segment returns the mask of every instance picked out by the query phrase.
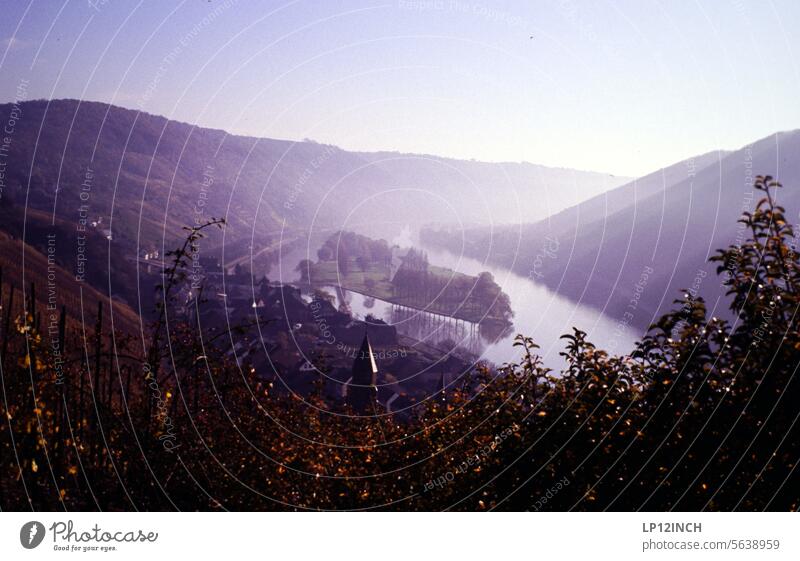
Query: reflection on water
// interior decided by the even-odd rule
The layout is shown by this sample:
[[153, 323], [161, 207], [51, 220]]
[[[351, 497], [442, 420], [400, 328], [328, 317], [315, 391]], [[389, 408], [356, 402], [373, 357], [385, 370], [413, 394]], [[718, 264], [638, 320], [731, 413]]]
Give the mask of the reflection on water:
[[[496, 364], [520, 360], [520, 349], [513, 347], [513, 335], [517, 332], [532, 336], [539, 345], [545, 365], [558, 369], [564, 364], [558, 353], [564, 350], [564, 341], [560, 339], [561, 335], [572, 332], [573, 326], [587, 332], [590, 340], [599, 347], [618, 354], [630, 352], [636, 340], [643, 334], [619, 323], [619, 318], [609, 318], [598, 310], [579, 304], [557, 294], [544, 286], [504, 268], [482, 263], [477, 260], [455, 255], [443, 250], [415, 244], [427, 252], [429, 263], [472, 275], [488, 270], [510, 298], [515, 315], [513, 328], [506, 333], [497, 334], [486, 328], [478, 329], [474, 324], [392, 305], [387, 302], [347, 291], [342, 294], [330, 287], [325, 291], [336, 297], [338, 308], [343, 297], [352, 314], [363, 319], [369, 314], [397, 326], [399, 333], [442, 347], [458, 346]], [[298, 261], [308, 258], [316, 259], [316, 246], [312, 245], [310, 251], [304, 244], [301, 248], [286, 253], [270, 273], [270, 278], [284, 282], [299, 280], [299, 274], [295, 271]]]
[[389, 303], [385, 301], [350, 291], [342, 290], [330, 286], [321, 288], [334, 298], [334, 306], [338, 309], [347, 309], [351, 315], [362, 320], [370, 316], [384, 321], [396, 327], [399, 333], [445, 350], [460, 348], [478, 357], [486, 347], [488, 342], [486, 335], [476, 324]]
[[391, 306], [391, 320], [400, 333], [447, 350], [458, 348], [464, 349], [475, 355], [479, 355], [485, 346], [476, 324], [442, 316], [431, 314], [400, 306]]
[[[577, 303], [552, 291], [543, 285], [503, 268], [423, 245], [431, 262], [466, 274], [475, 275], [483, 271], [490, 272], [504, 292], [508, 294], [515, 314], [513, 332], [531, 336], [539, 344], [545, 365], [554, 368], [561, 368], [564, 359], [558, 355], [564, 350], [564, 341], [559, 338], [576, 327], [588, 333], [588, 339], [598, 346], [616, 354], [623, 354], [631, 351], [636, 340], [643, 334], [625, 325], [620, 324], [620, 318], [610, 318], [597, 309]], [[513, 336], [509, 335], [487, 345], [483, 353], [485, 358], [498, 364], [520, 360], [521, 350], [513, 345]]]

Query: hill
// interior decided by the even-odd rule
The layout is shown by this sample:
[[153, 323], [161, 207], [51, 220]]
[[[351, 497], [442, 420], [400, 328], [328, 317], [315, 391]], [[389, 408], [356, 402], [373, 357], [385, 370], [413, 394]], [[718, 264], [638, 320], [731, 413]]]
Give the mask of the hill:
[[[226, 217], [225, 232], [215, 232], [201, 243], [196, 253], [227, 263], [248, 263], [255, 254], [257, 271], [263, 274], [282, 245], [315, 234], [328, 234], [342, 227], [391, 239], [405, 225], [418, 226], [430, 222], [493, 223], [508, 217], [509, 198], [538, 199], [539, 215], [575, 203], [625, 180], [602, 174], [550, 168], [528, 164], [495, 164], [408, 154], [350, 152], [311, 141], [298, 142], [237, 136], [102, 103], [70, 100], [36, 101], [0, 105], [0, 121], [15, 123], [2, 157], [3, 171], [0, 201], [5, 218], [0, 228], [41, 249], [46, 233], [56, 228], [73, 249], [79, 232], [94, 241], [85, 245], [92, 254], [89, 282], [102, 292], [117, 295], [132, 304], [144, 296], [136, 290], [139, 276], [135, 264], [144, 254], [173, 249], [183, 234], [182, 227], [195, 225], [214, 217]], [[59, 255], [68, 271], [75, 268], [75, 255]]]
[[705, 298], [712, 313], [726, 316], [724, 288], [707, 261], [716, 249], [740, 243], [748, 234], [737, 221], [743, 211], [753, 210], [757, 200], [752, 185], [756, 173], [773, 175], [787, 186], [777, 194], [790, 217], [796, 217], [800, 206], [800, 170], [797, 163], [788, 161], [787, 156], [800, 150], [800, 130], [775, 134], [733, 152], [712, 152], [681, 162], [594, 198], [545, 220], [517, 227], [479, 228], [463, 232], [427, 229], [424, 240], [504, 265], [582, 303], [604, 310], [620, 322], [644, 327], [668, 309], [681, 290], [686, 289]]
[[368, 230], [380, 222], [418, 223], [466, 218], [483, 223], [509, 221], [505, 198], [515, 194], [523, 199], [535, 196], [542, 201], [541, 217], [625, 182], [622, 177], [521, 163], [485, 163], [411, 154], [350, 152], [311, 141], [300, 142], [236, 136], [102, 103], [55, 100], [0, 105], [0, 118], [4, 123], [15, 110], [18, 115], [7, 159], [4, 196], [73, 221], [82, 204], [87, 204], [92, 218], [101, 218], [113, 231], [115, 239], [136, 241], [139, 245], [158, 244], [198, 216], [225, 216], [229, 221], [225, 241], [254, 239], [259, 245], [282, 230], [337, 227], [348, 221]]
[[103, 304], [107, 318], [113, 318], [114, 328], [119, 332], [134, 335], [140, 330], [140, 320], [136, 313], [124, 302], [110, 299], [87, 283], [75, 282], [75, 276], [57, 264], [54, 258], [48, 259], [48, 255], [54, 255], [59, 245], [54, 237], [50, 252], [43, 253], [6, 233], [0, 232], [0, 269], [2, 273], [0, 292], [4, 317], [8, 312], [9, 297], [13, 286], [14, 294], [10, 318], [17, 318], [22, 313], [25, 299], [31, 297], [31, 286], [35, 287], [36, 310], [42, 331], [47, 332], [47, 325], [60, 313], [61, 305], [65, 306], [67, 327], [72, 333], [93, 332], [99, 303]]

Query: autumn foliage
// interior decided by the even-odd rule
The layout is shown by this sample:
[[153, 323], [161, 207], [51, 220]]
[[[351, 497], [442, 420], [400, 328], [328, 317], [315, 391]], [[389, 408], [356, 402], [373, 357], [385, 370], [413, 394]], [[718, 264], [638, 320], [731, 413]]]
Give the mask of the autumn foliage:
[[204, 510], [336, 509], [455, 510], [797, 510], [798, 494], [800, 386], [795, 374], [800, 361], [800, 337], [797, 326], [800, 268], [793, 230], [774, 196], [780, 185], [769, 177], [758, 177], [756, 187], [764, 194], [756, 209], [741, 219], [750, 239], [713, 257], [722, 281], [729, 287], [732, 319], [708, 317], [704, 302], [688, 293], [675, 302], [674, 310], [655, 323], [630, 356], [613, 356], [591, 344], [580, 329], [564, 336], [564, 371], [555, 374], [542, 366], [534, 340], [519, 335], [521, 362], [494, 369], [478, 367], [449, 388], [418, 405], [407, 420], [379, 411], [375, 417], [358, 417], [319, 391], [302, 398], [282, 390], [279, 382], [227, 358], [199, 335], [197, 324], [168, 322], [170, 283], [164, 286], [163, 313], [146, 342], [124, 341], [98, 324], [94, 332], [62, 334], [63, 365], [57, 370], [50, 334], [27, 312], [3, 327], [0, 495], [1, 509]]

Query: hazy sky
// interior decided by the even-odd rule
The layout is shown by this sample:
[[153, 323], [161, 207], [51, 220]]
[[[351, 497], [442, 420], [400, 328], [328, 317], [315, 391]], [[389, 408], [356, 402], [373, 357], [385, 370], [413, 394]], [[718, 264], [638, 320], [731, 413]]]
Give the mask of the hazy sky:
[[265, 2], [224, 0], [174, 2], [78, 0], [73, 2], [0, 0], [0, 101], [12, 100], [22, 82], [28, 98], [76, 98], [99, 100], [241, 134], [292, 139], [312, 138], [351, 149], [419, 152], [496, 161], [519, 161], [637, 175], [714, 148], [735, 148], [779, 130], [800, 128], [800, 2], [793, 0], [747, 2], [668, 1], [584, 2], [573, 0], [498, 2], [475, 0]]

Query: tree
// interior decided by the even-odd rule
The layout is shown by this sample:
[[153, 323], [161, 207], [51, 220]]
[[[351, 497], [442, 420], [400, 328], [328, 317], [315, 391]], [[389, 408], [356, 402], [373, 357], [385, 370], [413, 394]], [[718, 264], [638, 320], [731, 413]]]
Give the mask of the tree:
[[343, 276], [347, 276], [349, 273], [349, 261], [347, 256], [343, 252], [339, 252], [337, 256], [337, 271], [338, 275]]
[[[675, 301], [674, 309], [657, 320], [630, 356], [617, 356], [595, 346], [579, 328], [564, 336], [564, 367], [556, 376], [543, 366], [533, 338], [517, 337], [522, 359], [497, 370], [481, 364], [454, 381], [437, 380], [435, 397], [416, 404], [404, 419], [378, 409], [375, 417], [359, 417], [325, 391], [318, 377], [306, 396], [285, 387], [295, 373], [278, 363], [273, 373], [256, 372], [247, 361], [224, 353], [230, 333], [198, 333], [198, 327], [176, 316], [151, 327], [151, 341], [158, 342], [150, 360], [133, 346], [101, 351], [99, 386], [116, 388], [116, 398], [98, 400], [93, 409], [77, 412], [78, 397], [96, 397], [74, 383], [82, 377], [86, 342], [80, 333], [67, 334], [69, 353], [63, 361], [67, 392], [56, 381], [53, 349], [36, 323], [34, 298], [13, 307], [17, 319], [10, 331], [4, 329], [0, 445], [0, 506], [5, 510], [118, 510], [305, 509], [520, 510], [798, 510], [799, 394], [800, 335], [797, 322], [800, 262], [794, 248], [794, 234], [773, 194], [781, 186], [768, 177], [758, 177], [755, 188], [765, 194], [753, 212], [741, 218], [751, 235], [741, 246], [724, 249], [713, 258], [728, 287], [735, 323], [707, 315], [705, 303], [687, 292]], [[164, 364], [157, 390], [169, 423], [144, 421], [156, 392], [141, 373], [147, 364]], [[168, 310], [186, 251], [178, 250], [162, 294], [163, 310]], [[285, 331], [278, 331], [269, 349], [272, 358], [295, 345]], [[131, 367], [126, 378], [109, 365], [121, 362]], [[165, 452], [164, 441], [179, 444], [178, 454]]]
[[305, 282], [309, 282], [311, 277], [311, 270], [313, 266], [313, 261], [306, 259], [302, 259], [298, 264], [295, 270], [300, 273], [301, 277], [301, 281]]

